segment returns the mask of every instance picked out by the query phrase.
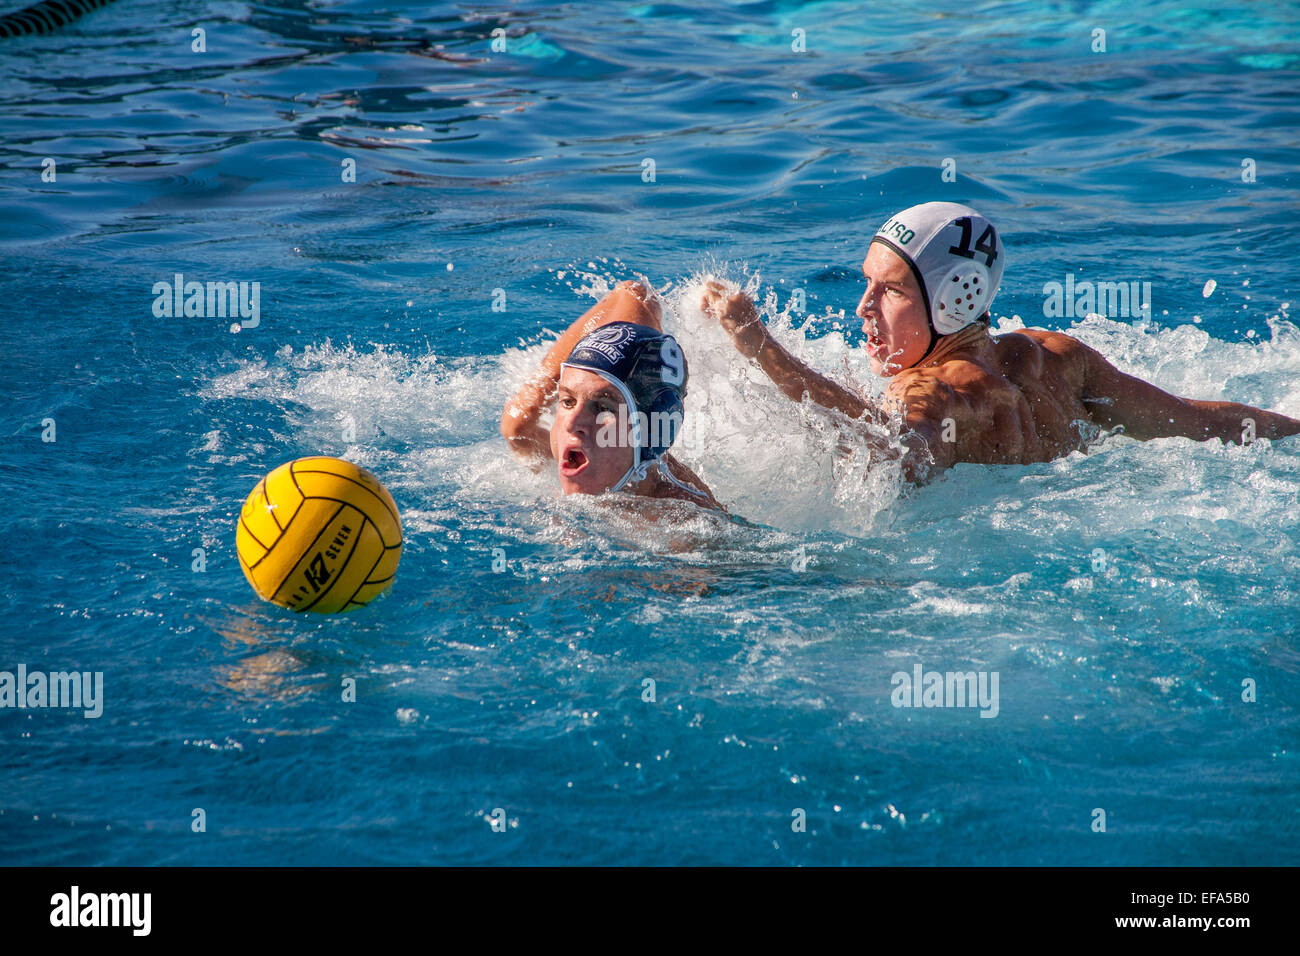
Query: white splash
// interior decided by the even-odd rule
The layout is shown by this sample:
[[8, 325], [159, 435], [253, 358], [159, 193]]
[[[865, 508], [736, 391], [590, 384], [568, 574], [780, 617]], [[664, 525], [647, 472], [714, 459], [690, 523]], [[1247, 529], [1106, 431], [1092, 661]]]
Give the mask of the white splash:
[[[754, 546], [772, 549], [771, 561], [791, 562], [788, 553], [811, 533], [830, 532], [857, 538], [886, 537], [897, 550], [903, 526], [953, 528], [956, 515], [977, 521], [986, 532], [1017, 532], [1036, 540], [1049, 527], [1078, 536], [1191, 514], [1204, 521], [1242, 520], [1277, 521], [1278, 508], [1294, 505], [1300, 456], [1293, 441], [1243, 448], [1175, 439], [1139, 444], [1123, 437], [1102, 443], [1097, 451], [1031, 467], [960, 466], [934, 486], [906, 493], [895, 462], [873, 462], [861, 439], [849, 436], [822, 410], [788, 401], [699, 309], [703, 272], [663, 288], [664, 327], [683, 344], [690, 370], [685, 428], [674, 453], [700, 475], [732, 513], [769, 528], [735, 539], [733, 531], [701, 517], [682, 533], [611, 521], [596, 501], [559, 500], [554, 469], [530, 470], [511, 457], [497, 431], [503, 403], [535, 369], [555, 337], [538, 329], [534, 338], [500, 354], [443, 360], [431, 352], [413, 357], [391, 346], [282, 348], [271, 361], [246, 361], [208, 383], [203, 398], [268, 404], [283, 414], [286, 443], [348, 458], [381, 473], [417, 526], [427, 524], [432, 548], [450, 546], [455, 527], [487, 527], [534, 540], [560, 540], [571, 523], [602, 529], [612, 547], [635, 545], [692, 559], [700, 550], [743, 553]], [[1122, 369], [1185, 397], [1239, 401], [1300, 417], [1300, 331], [1282, 313], [1268, 318], [1269, 338], [1224, 343], [1192, 323], [1166, 327], [1090, 316], [1068, 330]], [[837, 331], [809, 339], [770, 292], [759, 305], [773, 333], [796, 356], [857, 391], [879, 396], [883, 382], [871, 375], [866, 357]], [[574, 271], [563, 277], [575, 287], [574, 318], [614, 283], [605, 277]], [[922, 571], [953, 547], [981, 547], [979, 541], [936, 543], [919, 539], [889, 557], [919, 560]], [[229, 426], [203, 435], [206, 455], [246, 449]], [[1021, 320], [1002, 317], [993, 334], [1022, 329]], [[1224, 484], [1251, 492], [1225, 503]], [[342, 426], [351, 422], [355, 436], [344, 442]], [[1000, 506], [1013, 498], [1025, 506], [1009, 510]], [[1156, 506], [1149, 495], [1175, 496]], [[1137, 514], [1134, 493], [1146, 500]], [[757, 292], [756, 275], [744, 282]]]

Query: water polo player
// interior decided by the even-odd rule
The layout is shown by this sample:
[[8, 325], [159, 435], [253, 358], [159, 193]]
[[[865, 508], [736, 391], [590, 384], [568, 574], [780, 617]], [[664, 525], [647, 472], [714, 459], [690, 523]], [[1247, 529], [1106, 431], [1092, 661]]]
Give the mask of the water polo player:
[[[770, 335], [750, 298], [710, 281], [700, 304], [727, 331], [740, 354], [755, 360], [782, 392], [797, 402], [804, 398], [857, 419], [866, 414], [881, 422], [887, 409], [899, 412], [905, 425], [905, 474], [916, 482], [958, 462], [1021, 464], [1050, 460], [1081, 447], [1080, 421], [1143, 439], [1180, 436], [1201, 440], [1248, 441], [1252, 437], [1277, 438], [1300, 433], [1300, 421], [1242, 404], [1180, 398], [1116, 369], [1097, 352], [1064, 333], [1035, 328], [991, 337], [989, 307], [998, 290], [1005, 262], [1003, 245], [993, 225], [971, 207], [947, 202], [930, 202], [907, 209], [890, 218], [874, 235], [862, 267], [868, 285], [855, 313], [862, 319], [871, 370], [889, 379], [883, 409], [797, 360]], [[873, 451], [890, 454], [883, 442], [874, 442]]]
[[[642, 496], [687, 500], [708, 508], [721, 508], [705, 484], [667, 452], [681, 430], [688, 371], [685, 357], [674, 338], [660, 331], [660, 306], [641, 282], [625, 281], [571, 325], [548, 352], [538, 372], [505, 406], [500, 429], [515, 454], [533, 461], [555, 460], [563, 494], [623, 491]], [[555, 401], [555, 419], [548, 434], [538, 421], [551, 402]]]

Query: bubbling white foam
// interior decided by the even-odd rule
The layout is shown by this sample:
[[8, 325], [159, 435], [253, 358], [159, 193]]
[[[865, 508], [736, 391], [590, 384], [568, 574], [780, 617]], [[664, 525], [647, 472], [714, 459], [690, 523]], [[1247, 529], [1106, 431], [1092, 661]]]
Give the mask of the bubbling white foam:
[[[847, 429], [844, 418], [808, 402], [794, 403], [781, 394], [756, 365], [738, 354], [725, 332], [701, 311], [700, 302], [707, 274], [696, 274], [665, 295], [664, 328], [681, 342], [690, 372], [683, 434], [673, 452], [695, 469], [718, 498], [753, 520], [792, 530], [835, 530], [850, 533], [867, 533], [903, 488], [899, 461], [871, 453], [866, 435], [899, 449], [895, 434], [862, 422]], [[779, 309], [776, 293], [766, 295], [759, 308], [774, 335], [790, 352], [816, 369], [826, 371], [860, 394], [869, 391], [861, 383], [869, 377], [866, 355], [850, 346], [838, 331], [812, 340], [793, 326], [789, 311]], [[744, 287], [751, 295], [757, 293], [757, 276], [750, 276]]]
[[[497, 430], [503, 403], [531, 376], [553, 341], [540, 337], [496, 355], [443, 359], [431, 353], [411, 357], [395, 348], [322, 345], [280, 350], [272, 361], [247, 361], [215, 379], [200, 393], [206, 398], [260, 402], [280, 409], [298, 445], [347, 458], [381, 473], [392, 489], [407, 489], [417, 511], [431, 498], [497, 523], [503, 508], [519, 514], [541, 510], [563, 521], [600, 506], [594, 502], [560, 502], [553, 465], [532, 470], [511, 456]], [[1033, 529], [1046, 515], [1068, 513], [1039, 466], [1028, 470], [961, 466], [938, 486], [905, 496], [897, 462], [874, 460], [862, 436], [811, 403], [792, 403], [734, 349], [725, 333], [698, 307], [706, 272], [663, 287], [664, 328], [682, 342], [690, 370], [684, 429], [673, 453], [700, 475], [732, 513], [774, 529], [773, 549], [793, 547], [801, 534], [828, 532], [860, 537], [888, 531], [902, 512], [908, 522], [964, 512], [981, 496], [1030, 495], [1033, 514], [990, 514], [989, 522]], [[1161, 327], [1140, 320], [1130, 323], [1089, 316], [1067, 330], [1121, 368], [1185, 397], [1241, 401], [1300, 417], [1300, 331], [1282, 315], [1269, 318], [1269, 340], [1225, 342], [1190, 324]], [[1092, 455], [1075, 454], [1044, 467], [1075, 497], [1089, 487], [1104, 497], [1125, 483], [1124, 475], [1102, 480], [1094, 457], [1120, 455], [1129, 477], [1175, 467], [1174, 485], [1223, 480], [1228, 459], [1245, 466], [1256, 506], [1269, 515], [1280, 498], [1295, 501], [1291, 444], [1274, 443], [1275, 470], [1263, 469], [1265, 448], [1249, 452], [1173, 439], [1139, 445], [1122, 438], [1103, 441]], [[837, 330], [811, 339], [770, 292], [759, 303], [764, 320], [792, 354], [862, 394], [879, 395], [883, 382], [871, 374], [866, 356]], [[711, 535], [722, 551], [736, 544], [718, 526], [702, 523], [683, 550], [664, 522], [642, 521], [615, 535], [626, 542], [644, 530], [646, 548], [691, 554]], [[609, 277], [572, 271], [561, 277], [583, 295], [572, 309], [575, 316], [614, 285]], [[1201, 519], [1221, 518], [1210, 487], [1182, 502]], [[205, 435], [205, 449], [239, 448], [230, 428]], [[1001, 318], [994, 334], [1024, 327], [1017, 317]], [[758, 276], [742, 275], [746, 288], [758, 296]], [[871, 428], [868, 433], [896, 444], [896, 435]], [[547, 518], [528, 533], [549, 536]], [[1116, 500], [1116, 521], [1132, 510]], [[348, 422], [354, 437], [342, 439]]]

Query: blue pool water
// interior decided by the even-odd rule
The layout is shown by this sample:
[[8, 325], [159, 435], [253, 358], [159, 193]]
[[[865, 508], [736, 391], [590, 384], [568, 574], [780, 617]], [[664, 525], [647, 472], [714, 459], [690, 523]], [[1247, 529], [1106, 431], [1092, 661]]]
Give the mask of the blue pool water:
[[[0, 668], [103, 671], [104, 715], [0, 709], [0, 864], [1284, 864], [1297, 862], [1300, 725], [1300, 440], [1239, 446], [1103, 438], [1087, 453], [1032, 467], [960, 466], [929, 488], [902, 492], [896, 473], [839, 456], [821, 418], [776, 396], [699, 314], [696, 291], [709, 271], [752, 286], [784, 342], [821, 367], [876, 392], [851, 320], [867, 238], [896, 209], [936, 198], [972, 203], [999, 225], [1008, 250], [996, 325], [1067, 329], [1127, 370], [1187, 397], [1244, 401], [1300, 417], [1300, 330], [1295, 326], [1300, 38], [1294, 3], [790, 3], [445, 5], [313, 2], [189, 4], [147, 0], [109, 5], [56, 35], [0, 41], [0, 338], [4, 575]], [[650, 530], [592, 500], [557, 500], [555, 478], [516, 466], [496, 434], [501, 405], [561, 329], [613, 282], [642, 273], [661, 289], [693, 370], [682, 456], [745, 523], [701, 516]], [[297, 616], [256, 599], [236, 564], [233, 522], [254, 482], [278, 463], [310, 454], [340, 455], [374, 470], [399, 501], [407, 542], [394, 589], [369, 607], [341, 617]], [[260, 282], [260, 323], [233, 333], [228, 317], [155, 318], [151, 288], [174, 277]], [[914, 668], [999, 674], [999, 712], [892, 707], [892, 675]], [[1080, 280], [1151, 283], [1151, 316], [1043, 317], [1044, 283]], [[206, 53], [191, 52], [193, 27], [206, 29]]]

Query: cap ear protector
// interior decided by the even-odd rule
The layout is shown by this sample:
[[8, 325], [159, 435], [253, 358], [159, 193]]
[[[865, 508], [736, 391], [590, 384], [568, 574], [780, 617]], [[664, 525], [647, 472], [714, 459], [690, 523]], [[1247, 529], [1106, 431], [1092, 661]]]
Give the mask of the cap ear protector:
[[649, 434], [641, 436], [640, 445], [642, 451], [641, 458], [645, 460], [661, 458], [673, 444], [681, 430], [684, 413], [684, 407], [680, 392], [672, 388], [665, 388], [658, 392], [652, 399], [648, 408], [641, 409], [646, 413]]
[[939, 282], [931, 298], [931, 323], [939, 335], [951, 334], [960, 330], [985, 314], [994, 291], [987, 265], [972, 261], [957, 265]]
[[[947, 335], [959, 331], [985, 315], [998, 291], [1005, 262], [1004, 250], [997, 232], [991, 222], [969, 206], [947, 202], [932, 202], [911, 207], [890, 218], [878, 231], [872, 241], [884, 243], [908, 263], [919, 284], [934, 335]], [[933, 336], [928, 354], [938, 341]]]

